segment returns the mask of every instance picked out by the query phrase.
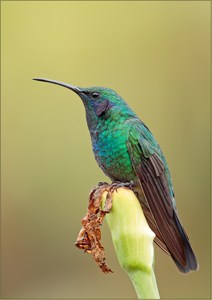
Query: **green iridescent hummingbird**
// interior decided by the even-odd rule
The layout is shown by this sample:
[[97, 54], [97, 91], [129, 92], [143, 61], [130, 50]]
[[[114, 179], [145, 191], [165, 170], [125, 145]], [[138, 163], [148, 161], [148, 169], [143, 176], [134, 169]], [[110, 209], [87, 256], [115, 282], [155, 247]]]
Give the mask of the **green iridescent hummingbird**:
[[150, 227], [156, 235], [155, 239], [155, 243], [167, 253], [171, 256], [180, 271], [184, 273], [198, 269], [198, 264], [189, 240], [181, 224], [177, 213], [172, 182], [167, 163], [160, 147], [151, 132], [120, 96], [112, 89], [100, 87], [82, 88], [77, 87], [57, 81], [41, 78], [33, 78], [36, 80], [60, 85], [74, 91], [81, 99], [85, 107], [87, 123], [91, 138], [94, 155], [99, 166], [108, 177], [113, 181], [124, 183], [133, 182], [134, 188], [139, 200], [148, 223]]

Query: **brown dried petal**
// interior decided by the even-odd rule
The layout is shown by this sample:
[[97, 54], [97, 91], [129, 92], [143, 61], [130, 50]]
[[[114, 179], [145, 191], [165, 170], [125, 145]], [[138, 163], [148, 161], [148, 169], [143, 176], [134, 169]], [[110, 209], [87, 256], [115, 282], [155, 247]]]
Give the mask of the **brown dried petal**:
[[103, 193], [106, 191], [109, 191], [110, 187], [107, 183], [102, 183], [104, 184], [99, 185], [92, 190], [89, 196], [89, 201], [87, 213], [85, 217], [83, 218], [81, 222], [83, 226], [78, 236], [77, 240], [75, 244], [78, 248], [83, 250], [87, 253], [91, 254], [98, 265], [104, 273], [108, 273], [113, 271], [105, 263], [106, 257], [105, 259], [104, 247], [100, 244], [101, 237], [101, 233], [100, 226], [101, 226], [106, 213], [110, 212], [112, 205], [112, 200], [111, 195], [107, 197], [104, 210], [103, 212], [100, 207]]

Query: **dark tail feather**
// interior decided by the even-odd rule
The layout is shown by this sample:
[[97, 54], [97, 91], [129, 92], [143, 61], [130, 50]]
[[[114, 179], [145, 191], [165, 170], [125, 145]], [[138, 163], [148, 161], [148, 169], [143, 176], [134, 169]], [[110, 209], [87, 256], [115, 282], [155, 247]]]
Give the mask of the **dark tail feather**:
[[[172, 223], [176, 229], [179, 234], [180, 239], [184, 254], [184, 258], [180, 261], [174, 254], [173, 250], [167, 248], [166, 242], [164, 240], [159, 229], [153, 216], [148, 206], [143, 193], [141, 189], [139, 188], [135, 190], [137, 194], [139, 201], [141, 205], [147, 221], [150, 227], [154, 232], [156, 235], [155, 239], [155, 243], [165, 252], [171, 256], [180, 272], [184, 273], [188, 273], [190, 271], [198, 270], [198, 265], [197, 260], [193, 251], [190, 244], [189, 239], [184, 230], [178, 218], [177, 214], [175, 210], [173, 210], [173, 218]], [[185, 264], [182, 263], [182, 261], [185, 261]]]
[[180, 271], [184, 273], [188, 273], [189, 271], [193, 271], [198, 270], [199, 266], [197, 260], [193, 251], [190, 244], [188, 237], [185, 232], [179, 220], [176, 212], [174, 210], [174, 214], [173, 215], [175, 223], [179, 231], [181, 237], [184, 243], [184, 249], [186, 260], [186, 265], [184, 266], [177, 261], [172, 255], [172, 257], [175, 262], [175, 263], [179, 270]]

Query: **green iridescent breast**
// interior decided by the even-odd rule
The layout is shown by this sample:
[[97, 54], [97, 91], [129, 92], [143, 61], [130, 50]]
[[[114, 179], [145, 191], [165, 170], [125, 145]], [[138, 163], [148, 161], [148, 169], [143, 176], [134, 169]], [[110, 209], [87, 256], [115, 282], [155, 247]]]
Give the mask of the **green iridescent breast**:
[[96, 128], [95, 135], [93, 139], [93, 150], [97, 161], [100, 167], [104, 172], [108, 176], [113, 180], [124, 181], [126, 182], [134, 179], [135, 175], [129, 155], [127, 145], [128, 134], [130, 129], [129, 122], [127, 122], [125, 118], [119, 115], [111, 120], [111, 118], [107, 120]]

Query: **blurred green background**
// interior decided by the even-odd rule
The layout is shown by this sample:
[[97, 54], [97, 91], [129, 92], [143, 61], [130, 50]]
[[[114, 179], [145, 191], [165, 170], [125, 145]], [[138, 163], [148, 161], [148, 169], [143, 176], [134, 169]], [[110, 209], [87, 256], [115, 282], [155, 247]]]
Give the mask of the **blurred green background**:
[[78, 97], [68, 90], [60, 87], [32, 81], [32, 77], [46, 77], [85, 87], [97, 85], [111, 87], [121, 94], [153, 132], [165, 154], [171, 170], [180, 218], [190, 238], [200, 264], [200, 270], [185, 276], [179, 273], [171, 259], [155, 246], [155, 268], [161, 298], [210, 298], [210, 223], [209, 176], [209, 85], [210, 25], [210, 2], [194, 1], [116, 1], [100, 2], [90, 1], [1, 1], [2, 47], [1, 54], [2, 100], [2, 298], [37, 298], [41, 297], [70, 298], [131, 298], [135, 297], [134, 289], [126, 274], [119, 267], [107, 225], [103, 225], [103, 243], [108, 263], [115, 273], [107, 275], [102, 274], [90, 256], [77, 249], [74, 244], [81, 226], [80, 221], [86, 212], [88, 195], [92, 186], [107, 179], [99, 169], [93, 157], [83, 106]]

